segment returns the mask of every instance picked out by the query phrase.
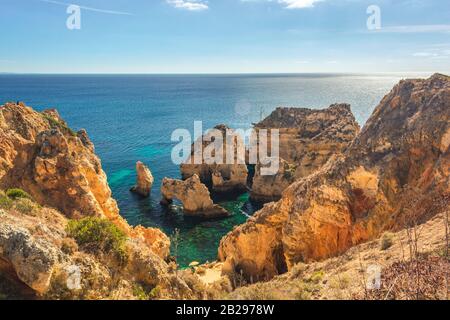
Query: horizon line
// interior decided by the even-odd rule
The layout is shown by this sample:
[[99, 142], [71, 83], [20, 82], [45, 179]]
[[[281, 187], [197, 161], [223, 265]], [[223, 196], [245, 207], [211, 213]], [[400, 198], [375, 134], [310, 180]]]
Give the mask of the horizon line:
[[299, 72], [153, 72], [155, 73], [149, 72], [128, 72], [79, 72], [0, 72], [0, 75], [297, 75], [301, 74], [304, 75], [308, 74], [312, 75], [316, 74], [331, 75], [354, 75], [383, 74], [432, 74], [439, 73], [443, 74], [447, 73], [450, 74], [450, 70], [448, 71], [388, 71], [366, 72], [327, 72], [323, 71]]

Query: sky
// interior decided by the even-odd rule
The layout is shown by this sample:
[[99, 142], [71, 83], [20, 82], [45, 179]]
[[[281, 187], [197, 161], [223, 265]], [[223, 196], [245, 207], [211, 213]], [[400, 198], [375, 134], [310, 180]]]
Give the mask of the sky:
[[[437, 72], [450, 73], [450, 1], [444, 0], [209, 0], [0, 0], [0, 72], [33, 73], [279, 73], [340, 72], [362, 73], [385, 72]], [[80, 7], [79, 28], [75, 28], [78, 16], [68, 8], [71, 3]]]

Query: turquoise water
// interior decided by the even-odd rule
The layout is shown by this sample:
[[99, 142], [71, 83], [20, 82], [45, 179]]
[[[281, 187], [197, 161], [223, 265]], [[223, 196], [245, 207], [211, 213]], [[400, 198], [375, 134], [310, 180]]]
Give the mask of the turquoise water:
[[[294, 106], [314, 108], [322, 108], [337, 102], [351, 103], [353, 111], [358, 121], [363, 124], [383, 96], [401, 79], [401, 75], [304, 75], [132, 75], [0, 75], [0, 102], [21, 100], [38, 110], [55, 107], [73, 129], [86, 128], [101, 159], [114, 195], [118, 202], [122, 214], [131, 224], [157, 227], [171, 235], [175, 229], [180, 229], [179, 261], [184, 266], [193, 261], [205, 262], [216, 259], [218, 244], [221, 238], [236, 225], [244, 222], [256, 209], [248, 201], [248, 195], [243, 195], [235, 199], [215, 199], [234, 214], [229, 218], [213, 221], [202, 221], [183, 217], [179, 207], [164, 208], [159, 205], [160, 198], [159, 187], [163, 177], [180, 178], [179, 168], [171, 163], [170, 154], [174, 144], [170, 140], [172, 131], [178, 128], [193, 130], [194, 121], [203, 121], [205, 130], [223, 122], [233, 128], [248, 128], [279, 106]], [[134, 168], [138, 159], [149, 165], [155, 177], [155, 184], [151, 199], [142, 199], [128, 192], [136, 178]]]

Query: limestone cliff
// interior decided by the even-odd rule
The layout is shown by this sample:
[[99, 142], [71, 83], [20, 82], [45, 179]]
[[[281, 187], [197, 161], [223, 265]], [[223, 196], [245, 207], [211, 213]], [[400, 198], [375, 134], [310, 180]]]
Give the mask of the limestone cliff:
[[[210, 156], [215, 157], [215, 150], [210, 153], [205, 152], [207, 147], [214, 144], [215, 137], [212, 131], [210, 131], [200, 138], [202, 142], [203, 149], [201, 155], [202, 162], [199, 165], [194, 163], [195, 158], [194, 145], [192, 147], [192, 151], [191, 155], [181, 167], [181, 173], [184, 180], [189, 178], [194, 175], [198, 175], [202, 183], [206, 184], [212, 191], [221, 193], [246, 191], [247, 187], [248, 169], [243, 158], [241, 163], [238, 160], [238, 155], [235, 151], [232, 164], [226, 164], [227, 154], [227, 145], [228, 143], [226, 135], [227, 132], [234, 132], [225, 125], [218, 125], [212, 130], [221, 133], [222, 143], [222, 159], [218, 164], [217, 162], [211, 163], [204, 160]], [[237, 149], [239, 145], [244, 147], [242, 137], [236, 135], [232, 141], [233, 151]]]
[[159, 229], [131, 228], [120, 215], [116, 201], [112, 198], [106, 175], [102, 168], [100, 160], [95, 153], [94, 147], [85, 130], [81, 130], [77, 133], [71, 130], [54, 109], [39, 113], [23, 104], [7, 103], [0, 107], [0, 189], [21, 188], [30, 194], [38, 203], [58, 209], [70, 218], [79, 218], [87, 216], [97, 216], [104, 217], [112, 221], [132, 237], [144, 239], [150, 247], [157, 246], [156, 250], [160, 253], [162, 258], [167, 258], [169, 251], [169, 239]]
[[329, 162], [320, 170], [290, 186], [279, 202], [268, 204], [245, 224], [235, 229], [222, 239], [219, 250], [220, 260], [232, 262], [235, 268], [254, 278], [272, 277], [289, 269], [296, 263], [323, 259], [343, 252], [355, 245], [377, 237], [386, 230], [394, 230], [427, 220], [439, 211], [439, 200], [449, 194], [450, 160], [450, 77], [437, 74], [426, 80], [402, 80], [379, 104], [361, 132], [347, 150], [333, 162]]
[[279, 200], [284, 190], [295, 181], [307, 176], [318, 170], [329, 160], [344, 151], [357, 135], [360, 129], [352, 113], [349, 104], [337, 104], [323, 110], [314, 110], [302, 108], [278, 108], [267, 118], [255, 125], [255, 130], [266, 129], [278, 129], [280, 134], [279, 142], [281, 163], [279, 172], [274, 176], [261, 176], [260, 171], [260, 165], [256, 167], [255, 175], [252, 186], [251, 197], [254, 201], [266, 202]]
[[[7, 274], [11, 277], [16, 277], [18, 281], [34, 291], [34, 298], [61, 299], [138, 299], [136, 292], [136, 287], [142, 285], [152, 288], [158, 288], [159, 296], [153, 298], [167, 298], [176, 299], [197, 297], [195, 293], [175, 271], [148, 246], [143, 239], [127, 238], [123, 249], [126, 257], [120, 263], [114, 259], [110, 252], [92, 251], [92, 246], [101, 245], [92, 243], [84, 247], [79, 247], [67, 232], [68, 219], [57, 210], [18, 200], [8, 209], [0, 209], [0, 268], [0, 274]], [[28, 206], [33, 209], [27, 211]], [[99, 233], [95, 237], [102, 237]]]

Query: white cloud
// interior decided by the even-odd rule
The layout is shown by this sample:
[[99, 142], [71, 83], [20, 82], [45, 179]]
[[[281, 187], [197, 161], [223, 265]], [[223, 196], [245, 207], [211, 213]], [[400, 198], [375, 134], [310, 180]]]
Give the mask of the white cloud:
[[205, 10], [209, 8], [207, 3], [201, 0], [166, 0], [168, 4], [169, 4], [176, 8], [183, 9], [191, 11], [198, 11]]
[[279, 3], [284, 4], [287, 9], [297, 9], [310, 8], [314, 6], [314, 4], [324, 0], [278, 0]]
[[418, 52], [413, 54], [414, 57], [433, 57], [438, 55], [439, 54], [427, 52]]

